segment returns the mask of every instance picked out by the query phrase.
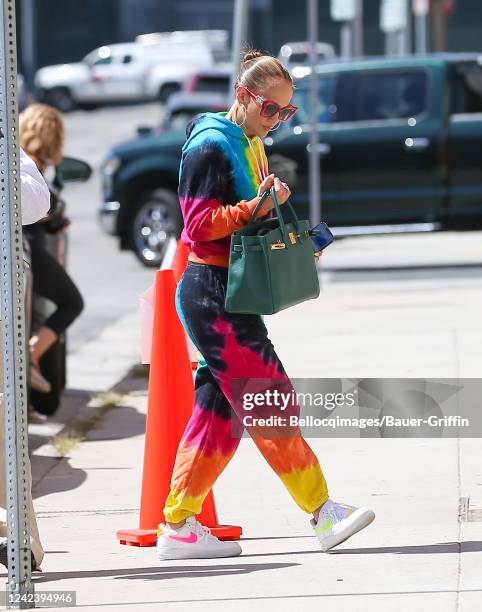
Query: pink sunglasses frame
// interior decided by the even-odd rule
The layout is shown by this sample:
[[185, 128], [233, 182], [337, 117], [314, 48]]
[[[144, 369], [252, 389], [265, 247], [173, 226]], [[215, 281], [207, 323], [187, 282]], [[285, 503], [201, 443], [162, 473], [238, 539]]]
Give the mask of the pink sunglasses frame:
[[[272, 100], [263, 97], [251, 91], [250, 89], [243, 85], [239, 86], [246, 90], [248, 94], [260, 107], [260, 115], [268, 118], [274, 117], [277, 113], [278, 117], [278, 120], [284, 122], [288, 121], [294, 116], [298, 109], [298, 107], [290, 104], [284, 107], [280, 107], [279, 104]], [[272, 115], [266, 115], [262, 113], [268, 104], [272, 104], [278, 107], [278, 111]], [[279, 116], [280, 112], [288, 109], [293, 111], [291, 115], [285, 119], [283, 119]]]

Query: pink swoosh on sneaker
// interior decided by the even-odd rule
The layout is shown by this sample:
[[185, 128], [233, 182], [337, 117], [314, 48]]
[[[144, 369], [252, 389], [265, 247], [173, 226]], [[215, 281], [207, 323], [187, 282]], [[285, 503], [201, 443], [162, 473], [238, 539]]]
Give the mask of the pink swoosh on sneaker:
[[198, 539], [197, 535], [193, 532], [191, 532], [189, 536], [178, 536], [170, 535], [169, 538], [173, 540], [179, 541], [184, 543], [191, 544], [196, 543]]

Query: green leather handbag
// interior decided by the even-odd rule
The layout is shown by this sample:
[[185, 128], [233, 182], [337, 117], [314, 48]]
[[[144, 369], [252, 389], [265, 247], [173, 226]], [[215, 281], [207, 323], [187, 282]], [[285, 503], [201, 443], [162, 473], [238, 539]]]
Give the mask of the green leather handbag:
[[[292, 217], [292, 222], [285, 222], [273, 188], [268, 192], [264, 193], [246, 225], [232, 234], [231, 241], [225, 307], [228, 312], [252, 314], [272, 314], [309, 299], [318, 298], [320, 291], [319, 282], [307, 220], [299, 220], [290, 202], [286, 202]], [[254, 223], [257, 214], [268, 194], [272, 198], [277, 217]]]

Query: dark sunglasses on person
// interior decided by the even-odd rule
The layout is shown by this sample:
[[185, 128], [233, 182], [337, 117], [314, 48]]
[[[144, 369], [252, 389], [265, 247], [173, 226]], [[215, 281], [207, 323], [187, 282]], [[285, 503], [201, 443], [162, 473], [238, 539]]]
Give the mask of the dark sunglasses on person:
[[275, 101], [267, 99], [253, 92], [243, 85], [243, 87], [249, 95], [260, 107], [260, 116], [271, 118], [278, 114], [279, 121], [285, 122], [292, 118], [299, 108], [292, 105], [288, 105], [284, 107], [280, 107]]

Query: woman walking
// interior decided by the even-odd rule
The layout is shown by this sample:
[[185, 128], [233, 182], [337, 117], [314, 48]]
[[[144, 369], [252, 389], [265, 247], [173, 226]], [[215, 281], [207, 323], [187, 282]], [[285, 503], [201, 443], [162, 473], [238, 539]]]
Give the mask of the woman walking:
[[[276, 58], [252, 51], [243, 58], [236, 84], [236, 98], [228, 113], [208, 113], [195, 118], [188, 127], [180, 169], [179, 194], [184, 220], [182, 239], [190, 248], [189, 262], [176, 292], [176, 306], [184, 327], [203, 357], [196, 372], [194, 409], [178, 449], [171, 482], [171, 490], [164, 507], [165, 525], [159, 525], [157, 546], [160, 559], [228, 557], [239, 555], [242, 550], [237, 542], [221, 542], [195, 519], [207, 494], [234, 454], [239, 443], [242, 419], [232, 387], [233, 379], [280, 379], [289, 380], [268, 336], [261, 316], [229, 313], [224, 308], [231, 234], [246, 224], [264, 192], [274, 186], [279, 204], [285, 203], [290, 194], [289, 187], [273, 175], [268, 175], [268, 164], [261, 139], [296, 112], [296, 108], [290, 104], [293, 92], [293, 83], [289, 73]], [[334, 502], [329, 497], [326, 483], [316, 456], [302, 437], [271, 439], [253, 436], [253, 440], [300, 508], [313, 516], [311, 523], [323, 550], [327, 551], [370, 524], [374, 518], [374, 511]], [[267, 198], [258, 216], [265, 216], [274, 207], [271, 198]]]
[[[24, 233], [30, 245], [33, 281], [33, 292], [51, 301], [56, 305], [56, 309], [32, 336], [30, 340], [30, 382], [33, 388], [41, 392], [49, 393], [52, 385], [41, 374], [39, 362], [42, 357], [81, 313], [84, 307], [83, 299], [77, 287], [64, 268], [49, 251], [47, 247], [47, 232], [58, 231], [69, 221], [63, 217], [63, 202], [50, 187], [50, 198], [51, 206], [48, 217], [25, 227]], [[64, 128], [62, 117], [55, 108], [42, 104], [32, 104], [19, 115], [20, 139], [21, 146], [34, 161], [39, 171], [44, 175], [48, 167], [58, 165], [63, 158]]]

